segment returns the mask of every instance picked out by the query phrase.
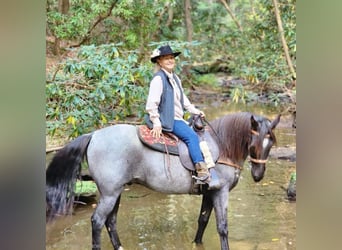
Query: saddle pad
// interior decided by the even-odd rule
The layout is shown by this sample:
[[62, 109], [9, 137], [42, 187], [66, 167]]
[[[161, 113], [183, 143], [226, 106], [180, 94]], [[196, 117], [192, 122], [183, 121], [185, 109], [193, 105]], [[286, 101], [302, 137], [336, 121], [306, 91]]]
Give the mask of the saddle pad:
[[175, 135], [171, 135], [168, 133], [163, 132], [163, 135], [158, 139], [153, 137], [150, 132], [151, 130], [145, 125], [139, 125], [138, 127], [137, 125], [139, 139], [147, 146], [151, 148], [160, 152], [167, 153], [167, 152], [174, 155], [179, 155], [178, 146], [178, 139]]
[[[191, 171], [195, 171], [195, 168], [190, 157], [187, 145], [182, 141], [178, 139], [175, 135], [168, 133], [163, 133], [164, 136], [158, 139], [154, 138], [150, 133], [151, 130], [145, 125], [138, 125], [137, 128], [138, 136], [142, 143], [150, 148], [158, 151], [163, 153], [167, 153], [179, 156], [181, 162], [184, 167]], [[215, 141], [207, 130], [203, 132], [198, 132], [199, 139], [206, 141], [210, 149], [211, 155], [215, 163], [219, 156], [219, 150], [218, 146]]]

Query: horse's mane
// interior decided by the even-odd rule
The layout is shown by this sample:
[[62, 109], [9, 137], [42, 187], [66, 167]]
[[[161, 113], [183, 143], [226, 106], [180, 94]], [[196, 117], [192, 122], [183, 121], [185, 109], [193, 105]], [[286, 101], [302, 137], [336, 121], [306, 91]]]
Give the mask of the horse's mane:
[[247, 112], [241, 112], [239, 113], [229, 114], [215, 120], [210, 123], [215, 132], [211, 134], [217, 142], [219, 147], [221, 157], [229, 159], [236, 163], [246, 159], [248, 152], [248, 146], [250, 142], [251, 128], [251, 121], [250, 119], [252, 114]]
[[[276, 145], [276, 138], [272, 130], [270, 120], [264, 117], [260, 116], [247, 112], [238, 112], [240, 113], [229, 114], [215, 120], [210, 123], [210, 124], [215, 132], [210, 132], [215, 139], [219, 147], [221, 157], [231, 159], [234, 163], [238, 163], [245, 160], [248, 154], [248, 148], [250, 143], [251, 137], [251, 116], [253, 115], [255, 121], [259, 123], [259, 135], [258, 139], [261, 140], [268, 134]], [[256, 145], [257, 147], [262, 145], [262, 141], [259, 141]], [[258, 151], [262, 150], [261, 148], [257, 148], [254, 150]]]

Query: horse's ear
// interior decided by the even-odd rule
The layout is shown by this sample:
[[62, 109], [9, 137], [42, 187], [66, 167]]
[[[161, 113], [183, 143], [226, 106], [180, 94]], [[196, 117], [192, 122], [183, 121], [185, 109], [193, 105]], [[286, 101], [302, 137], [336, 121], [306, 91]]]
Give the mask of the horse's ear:
[[251, 117], [251, 126], [252, 130], [258, 131], [258, 126], [259, 126], [257, 121], [255, 119], [253, 115]]
[[280, 119], [281, 115], [279, 113], [276, 118], [271, 122], [271, 128], [272, 130], [277, 126], [280, 121]]

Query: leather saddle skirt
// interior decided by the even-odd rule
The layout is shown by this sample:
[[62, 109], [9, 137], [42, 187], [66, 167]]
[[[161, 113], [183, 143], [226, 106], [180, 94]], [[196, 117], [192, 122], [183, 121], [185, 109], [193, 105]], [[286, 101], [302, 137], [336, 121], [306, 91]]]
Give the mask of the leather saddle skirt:
[[[191, 171], [195, 171], [195, 167], [190, 157], [187, 145], [175, 135], [171, 133], [163, 132], [163, 135], [158, 139], [153, 137], [150, 133], [151, 130], [145, 125], [138, 125], [137, 128], [137, 133], [139, 138], [143, 144], [152, 149], [166, 154], [170, 154], [174, 155], [179, 156], [181, 162], [184, 167]], [[197, 133], [200, 141], [206, 141], [210, 151], [212, 157], [214, 162], [216, 162], [219, 156], [219, 149], [217, 144], [210, 134], [206, 128], [205, 130]]]

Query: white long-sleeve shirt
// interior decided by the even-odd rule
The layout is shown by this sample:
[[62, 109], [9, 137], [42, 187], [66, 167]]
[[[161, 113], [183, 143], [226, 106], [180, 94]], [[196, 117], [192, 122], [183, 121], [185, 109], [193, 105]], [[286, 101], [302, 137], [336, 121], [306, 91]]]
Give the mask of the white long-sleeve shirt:
[[[161, 126], [160, 117], [158, 110], [159, 105], [163, 91], [163, 84], [161, 76], [155, 76], [150, 83], [149, 92], [146, 105], [146, 109], [150, 116], [150, 120], [152, 121], [154, 127], [157, 126]], [[173, 78], [173, 74], [171, 74], [165, 70], [164, 71], [169, 78], [172, 86], [174, 90], [174, 108], [175, 112], [174, 117], [175, 120], [183, 120], [184, 113], [181, 102], [181, 93], [174, 79]], [[192, 104], [184, 93], [182, 86], [181, 81], [177, 76], [175, 76], [180, 84], [180, 86], [182, 89], [184, 105], [185, 110], [186, 110], [193, 114], [199, 114], [200, 110], [198, 109]]]

